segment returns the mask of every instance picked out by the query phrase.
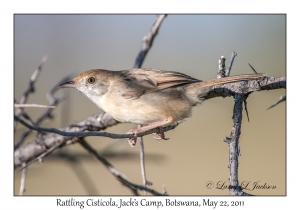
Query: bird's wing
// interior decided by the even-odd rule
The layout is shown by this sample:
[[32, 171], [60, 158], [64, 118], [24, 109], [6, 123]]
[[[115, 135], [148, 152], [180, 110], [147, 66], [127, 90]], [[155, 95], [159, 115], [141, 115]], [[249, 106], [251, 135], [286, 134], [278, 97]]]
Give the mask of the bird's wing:
[[201, 82], [201, 80], [196, 79], [182, 73], [178, 72], [168, 71], [153, 69], [134, 69], [128, 70], [120, 71], [120, 78], [126, 83], [127, 91], [123, 95], [124, 97], [133, 99], [138, 97], [144, 94], [151, 92], [159, 91], [168, 88], [197, 82]]

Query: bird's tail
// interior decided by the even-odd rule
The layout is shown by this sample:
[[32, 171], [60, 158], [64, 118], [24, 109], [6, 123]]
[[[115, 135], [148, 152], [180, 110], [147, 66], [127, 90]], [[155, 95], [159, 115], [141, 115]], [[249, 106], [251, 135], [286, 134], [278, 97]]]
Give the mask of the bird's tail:
[[235, 82], [241, 81], [245, 81], [258, 79], [266, 76], [266, 74], [261, 73], [259, 74], [246, 74], [238, 75], [227, 77], [225, 77], [217, 79], [210, 80], [199, 83], [199, 87], [204, 87], [218, 85]]
[[246, 74], [238, 75], [216, 79], [200, 82], [189, 85], [185, 90], [186, 94], [190, 100], [194, 103], [201, 103], [205, 98], [209, 92], [215, 85], [219, 85], [236, 82], [254, 80], [262, 78], [266, 76], [266, 74], [261, 73], [259, 74]]

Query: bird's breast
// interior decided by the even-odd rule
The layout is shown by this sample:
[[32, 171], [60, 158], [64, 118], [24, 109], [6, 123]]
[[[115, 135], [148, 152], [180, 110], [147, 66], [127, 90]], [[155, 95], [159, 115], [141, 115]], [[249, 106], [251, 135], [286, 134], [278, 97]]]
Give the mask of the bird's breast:
[[104, 94], [101, 98], [99, 105], [102, 109], [113, 117], [117, 120], [121, 122], [127, 122], [144, 125], [150, 124], [156, 122], [163, 121], [170, 118], [174, 119], [174, 121], [179, 121], [184, 119], [190, 116], [193, 105], [182, 96], [180, 92], [176, 91], [162, 91], [158, 92], [148, 93], [140, 96], [140, 97], [132, 99], [127, 99], [122, 96], [118, 94]]

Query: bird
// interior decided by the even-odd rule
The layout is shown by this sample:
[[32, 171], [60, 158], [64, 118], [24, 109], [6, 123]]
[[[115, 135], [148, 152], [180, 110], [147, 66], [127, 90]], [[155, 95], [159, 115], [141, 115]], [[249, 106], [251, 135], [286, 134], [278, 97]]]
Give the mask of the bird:
[[191, 116], [192, 112], [192, 108], [203, 102], [205, 97], [214, 86], [224, 84], [241, 81], [253, 80], [261, 78], [266, 74], [245, 74], [204, 81], [192, 77], [180, 72], [162, 70], [150, 68], [136, 68], [134, 69], [115, 71], [100, 69], [94, 69], [86, 71], [80, 74], [72, 80], [59, 85], [58, 88], [75, 88], [86, 96], [100, 108], [118, 121], [123, 122], [127, 122], [141, 125], [143, 126], [126, 132], [135, 135], [127, 140], [132, 147], [136, 146], [137, 134], [154, 128], [158, 128], [159, 139], [167, 139], [164, 134], [163, 127], [177, 123]]

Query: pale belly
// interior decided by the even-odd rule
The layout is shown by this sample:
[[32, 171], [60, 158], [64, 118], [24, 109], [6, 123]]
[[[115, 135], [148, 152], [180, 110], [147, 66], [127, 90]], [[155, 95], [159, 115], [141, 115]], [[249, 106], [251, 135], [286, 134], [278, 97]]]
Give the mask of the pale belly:
[[114, 99], [108, 98], [104, 95], [101, 99], [100, 106], [103, 110], [112, 116], [112, 117], [121, 122], [128, 122], [137, 124], [146, 125], [151, 124], [155, 122], [164, 121], [168, 119], [172, 119], [171, 124], [177, 121], [179, 121], [190, 116], [193, 105], [191, 104], [183, 97], [178, 93], [174, 92], [170, 95], [166, 90], [165, 92], [166, 94], [151, 93], [143, 95], [138, 98], [134, 99], [125, 99], [120, 96], [115, 96]]

